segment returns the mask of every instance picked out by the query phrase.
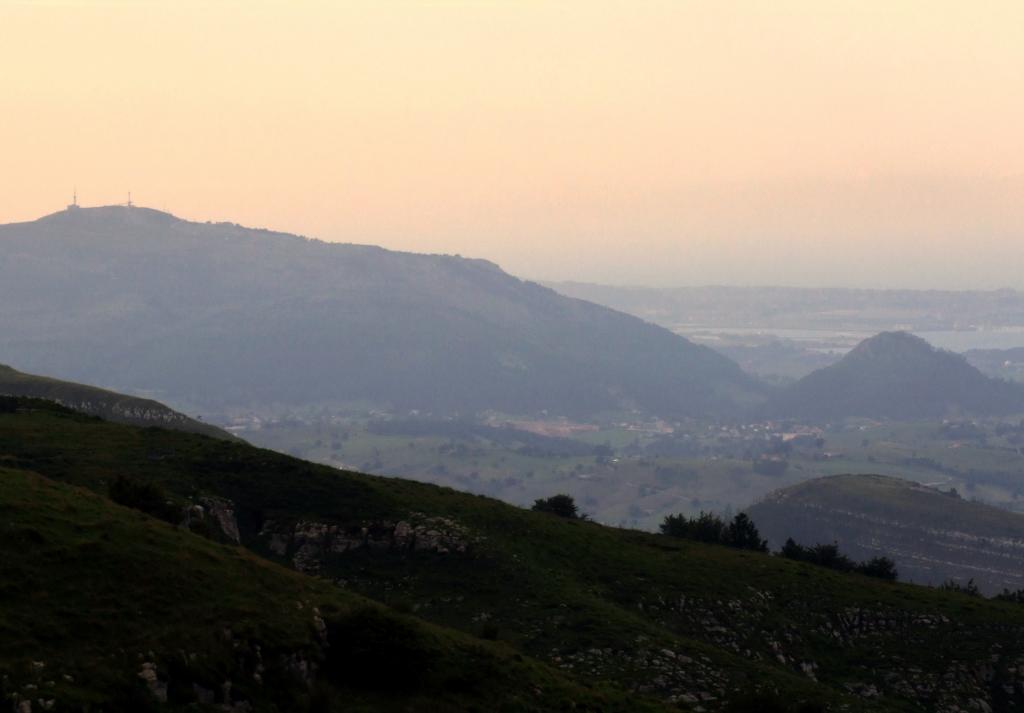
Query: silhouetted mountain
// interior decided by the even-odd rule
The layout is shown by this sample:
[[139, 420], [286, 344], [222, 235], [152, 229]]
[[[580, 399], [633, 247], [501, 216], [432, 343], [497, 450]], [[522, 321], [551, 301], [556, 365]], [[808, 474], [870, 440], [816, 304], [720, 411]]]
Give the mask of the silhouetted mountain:
[[236, 440], [236, 437], [217, 427], [191, 418], [153, 400], [134, 397], [85, 385], [20, 372], [0, 363], [0, 395], [35, 398], [50, 400], [77, 411], [116, 422], [142, 426], [154, 426], [211, 436], [217, 438]]
[[369, 246], [330, 243], [224, 223], [203, 225], [145, 208], [104, 207], [66, 210], [32, 222], [0, 226], [0, 358], [21, 368], [128, 390], [154, 389], [162, 400], [206, 406], [327, 403], [360, 400], [399, 409], [470, 413], [488, 409], [520, 413], [543, 411], [572, 416], [628, 407], [663, 415], [716, 414], [757, 398], [758, 386], [727, 358], [641, 320], [511, 277], [489, 262], [452, 256], [400, 253]]
[[934, 348], [923, 339], [904, 332], [884, 332], [862, 342], [839, 362], [813, 372], [774, 396], [764, 410], [774, 416], [824, 420], [858, 417], [904, 419], [935, 418], [961, 413], [988, 415], [1024, 412], [1024, 387], [985, 376], [961, 356]]
[[987, 594], [1024, 588], [1024, 515], [974, 502], [909, 481], [878, 475], [838, 475], [806, 481], [775, 492], [747, 510], [773, 548], [779, 548], [790, 536], [803, 545], [838, 542], [842, 552], [859, 561], [883, 555], [895, 560], [902, 580], [937, 585], [951, 578], [965, 584], [971, 578]]

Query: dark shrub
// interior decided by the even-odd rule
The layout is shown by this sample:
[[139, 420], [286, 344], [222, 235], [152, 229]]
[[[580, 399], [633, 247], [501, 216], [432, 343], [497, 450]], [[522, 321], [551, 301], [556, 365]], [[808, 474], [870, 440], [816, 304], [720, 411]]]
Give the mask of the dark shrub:
[[811, 561], [814, 563], [824, 567], [846, 572], [852, 571], [855, 567], [854, 562], [844, 555], [840, 553], [838, 543], [832, 543], [830, 544], [818, 544], [810, 548]]
[[971, 577], [966, 584], [962, 584], [952, 579], [948, 579], [939, 586], [939, 590], [956, 592], [973, 597], [981, 597], [981, 592]]
[[857, 563], [839, 551], [838, 543], [824, 544], [817, 544], [811, 547], [803, 546], [795, 542], [792, 538], [788, 538], [779, 552], [780, 556], [790, 559], [804, 562], [844, 572], [855, 572], [889, 581], [894, 581], [899, 577], [894, 563], [891, 559], [884, 557], [876, 557], [866, 562]]
[[800, 561], [808, 561], [805, 548], [797, 543], [791, 538], [787, 538], [779, 553], [782, 557], [793, 560]]
[[896, 582], [898, 578], [898, 573], [893, 560], [885, 557], [876, 557], [857, 566], [857, 571], [865, 575]]
[[819, 544], [809, 547], [799, 545], [789, 538], [779, 553], [784, 557], [842, 571], [852, 571], [855, 567], [853, 561], [840, 553], [837, 543], [825, 544]]
[[583, 519], [584, 516], [580, 514], [573, 498], [566, 494], [558, 494], [545, 499], [537, 499], [532, 507], [534, 511], [550, 513], [568, 519]]
[[174, 522], [179, 514], [179, 509], [169, 502], [165, 492], [156, 484], [122, 476], [118, 476], [108, 487], [108, 494], [111, 500], [121, 505], [139, 510], [150, 515], [169, 522]]

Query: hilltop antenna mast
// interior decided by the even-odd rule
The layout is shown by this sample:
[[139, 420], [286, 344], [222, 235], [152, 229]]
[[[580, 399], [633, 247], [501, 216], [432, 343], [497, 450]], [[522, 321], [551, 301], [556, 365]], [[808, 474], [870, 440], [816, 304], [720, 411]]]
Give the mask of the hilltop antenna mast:
[[127, 207], [131, 208], [133, 205], [131, 197], [131, 193], [129, 190], [128, 195]]

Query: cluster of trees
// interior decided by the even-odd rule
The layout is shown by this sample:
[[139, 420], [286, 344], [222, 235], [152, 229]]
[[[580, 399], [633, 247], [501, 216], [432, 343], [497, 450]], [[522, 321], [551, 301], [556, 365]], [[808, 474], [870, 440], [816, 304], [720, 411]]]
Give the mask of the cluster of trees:
[[[698, 516], [689, 519], [685, 514], [668, 515], [660, 527], [661, 533], [669, 536], [728, 546], [733, 548], [763, 552], [768, 552], [767, 540], [763, 539], [753, 522], [745, 513], [739, 513], [728, 523], [715, 513], [701, 511]], [[590, 517], [580, 511], [571, 495], [558, 494], [551, 497], [536, 499], [532, 507], [533, 511], [549, 513], [566, 519], [579, 520], [586, 520]]]
[[[1004, 588], [1003, 592], [995, 595], [993, 599], [1001, 601], [1005, 601], [1020, 604], [1024, 604], [1024, 589], [1019, 589], [1014, 591]], [[973, 580], [970, 580], [968, 584], [973, 586]]]
[[[715, 513], [701, 511], [696, 517], [689, 517], [681, 513], [665, 516], [659, 530], [663, 535], [758, 552], [768, 552], [767, 541], [762, 538], [754, 522], [744, 513], [738, 513], [730, 522]], [[783, 557], [843, 572], [854, 572], [888, 581], [897, 581], [898, 572], [894, 560], [881, 556], [858, 562], [841, 552], [838, 543], [803, 546], [788, 538], [777, 555]], [[585, 520], [589, 517], [580, 512], [571, 495], [559, 494], [536, 500], [532, 509], [568, 519]], [[964, 584], [949, 579], [938, 588], [973, 596], [982, 596], [973, 579]], [[1014, 591], [1005, 590], [992, 599], [1024, 604], [1024, 589]]]
[[760, 534], [753, 522], [745, 513], [738, 513], [728, 524], [718, 515], [701, 511], [697, 517], [689, 518], [682, 514], [670, 515], [666, 517], [660, 527], [661, 533], [669, 536], [728, 546], [734, 548], [764, 552], [768, 551], [767, 541], [761, 538]]
[[894, 561], [886, 557], [875, 557], [864, 562], [856, 562], [839, 551], [838, 543], [804, 546], [797, 543], [790, 537], [785, 543], [779, 553], [783, 557], [845, 572], [855, 572], [889, 581], [894, 581], [899, 577]]
[[[660, 532], [667, 536], [726, 546], [738, 549], [768, 553], [768, 543], [761, 536], [755, 524], [746, 513], [739, 513], [729, 521], [714, 513], [701, 511], [696, 517], [689, 517], [682, 513], [666, 516], [660, 526]], [[856, 562], [840, 552], [837, 543], [802, 546], [789, 537], [780, 552], [779, 556], [844, 572], [854, 572], [893, 582], [899, 577], [894, 561], [885, 557], [876, 557], [864, 562]], [[531, 510], [548, 513], [567, 519], [584, 520], [589, 518], [580, 512], [573, 498], [565, 493], [546, 498], [536, 499]], [[1024, 601], [1024, 590], [1018, 594]]]
[[[698, 516], [690, 518], [683, 514], [668, 515], [660, 526], [661, 533], [665, 535], [748, 550], [768, 552], [767, 540], [762, 539], [754, 522], [744, 513], [739, 513], [728, 523], [716, 514], [702, 511]], [[807, 547], [798, 544], [790, 537], [778, 554], [783, 557], [846, 572], [855, 572], [893, 582], [899, 577], [894, 561], [885, 557], [876, 557], [864, 562], [856, 562], [840, 552], [837, 544], [819, 544]]]

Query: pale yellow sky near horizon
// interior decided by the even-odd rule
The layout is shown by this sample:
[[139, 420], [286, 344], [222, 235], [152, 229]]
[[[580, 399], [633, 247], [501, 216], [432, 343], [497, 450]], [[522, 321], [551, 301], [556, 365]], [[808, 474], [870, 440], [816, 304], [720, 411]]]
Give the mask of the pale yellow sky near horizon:
[[289, 2], [249, 0], [0, 0], [0, 223], [32, 219], [63, 207], [76, 185], [83, 205], [123, 202], [129, 189], [137, 202], [197, 220], [227, 220], [334, 240], [380, 244], [395, 249], [483, 256], [519, 276], [632, 284], [761, 284], [1024, 288], [1024, 2], [780, 0], [602, 2], [597, 0]]

